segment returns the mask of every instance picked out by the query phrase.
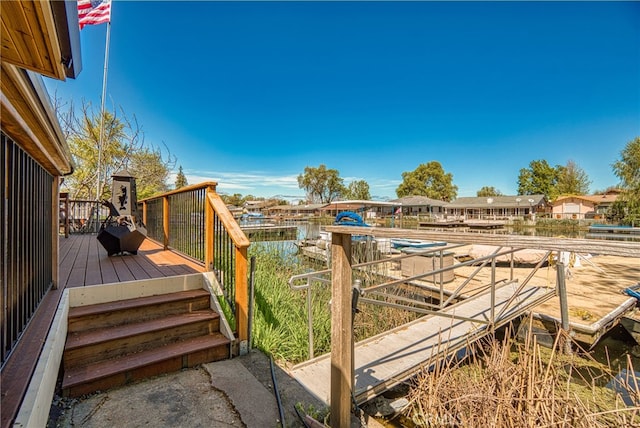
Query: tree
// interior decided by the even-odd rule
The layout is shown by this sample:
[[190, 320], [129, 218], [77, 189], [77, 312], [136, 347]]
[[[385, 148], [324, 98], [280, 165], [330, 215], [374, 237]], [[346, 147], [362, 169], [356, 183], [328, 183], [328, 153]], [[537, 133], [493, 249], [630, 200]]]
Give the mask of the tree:
[[549, 200], [553, 200], [558, 195], [557, 191], [558, 169], [549, 165], [546, 160], [535, 160], [529, 163], [529, 168], [524, 168], [520, 170], [518, 181], [518, 194], [523, 195], [544, 194]]
[[617, 209], [624, 215], [620, 215], [622, 223], [634, 225], [640, 223], [640, 137], [637, 137], [633, 140], [628, 142], [624, 149], [620, 152], [620, 158], [612, 165], [613, 171], [620, 180], [620, 185], [622, 192], [617, 201]]
[[368, 183], [364, 180], [353, 180], [348, 186], [344, 194], [344, 198], [350, 200], [367, 200], [371, 199], [370, 190]]
[[177, 189], [184, 187], [188, 185], [187, 179], [183, 172], [183, 168], [180, 164], [178, 172], [176, 176], [175, 187]]
[[457, 194], [458, 187], [452, 184], [453, 176], [451, 173], [445, 173], [440, 163], [436, 161], [433, 161], [419, 165], [414, 171], [408, 172], [402, 172], [403, 181], [396, 190], [397, 197], [412, 196], [426, 196], [430, 198], [448, 202], [455, 198]]
[[132, 152], [128, 164], [128, 169], [136, 179], [137, 195], [138, 199], [144, 199], [169, 190], [167, 183], [171, 168], [167, 162], [162, 157], [162, 152], [157, 148], [141, 147], [137, 150]]
[[97, 196], [99, 200], [109, 199], [111, 191], [111, 174], [127, 168], [136, 178], [137, 196], [141, 199], [169, 189], [166, 183], [170, 171], [175, 164], [175, 159], [168, 153], [165, 158], [159, 148], [145, 144], [143, 134], [135, 118], [129, 118], [121, 110], [121, 117], [114, 112], [105, 111], [103, 118], [104, 130], [100, 151], [100, 135], [101, 115], [93, 111], [90, 104], [83, 103], [77, 116], [71, 103], [66, 111], [61, 106], [60, 101], [56, 100], [56, 111], [62, 125], [63, 131], [76, 165], [73, 174], [65, 178], [65, 186], [70, 193], [72, 199], [93, 199]]
[[322, 163], [318, 168], [306, 166], [304, 172], [297, 177], [300, 188], [305, 190], [308, 200], [312, 203], [329, 203], [341, 196], [346, 190], [343, 183], [343, 179], [339, 177], [339, 172], [334, 169], [329, 169]]
[[500, 191], [492, 186], [484, 186], [479, 190], [477, 192], [477, 196], [480, 197], [501, 196], [503, 195]]
[[589, 187], [591, 183], [586, 172], [573, 161], [569, 160], [565, 166], [558, 166], [557, 184], [556, 189], [558, 195], [584, 195], [589, 193]]
[[232, 205], [236, 207], [240, 207], [244, 204], [244, 199], [240, 193], [236, 193], [232, 195], [222, 194], [220, 194], [220, 195], [223, 201], [228, 205]]

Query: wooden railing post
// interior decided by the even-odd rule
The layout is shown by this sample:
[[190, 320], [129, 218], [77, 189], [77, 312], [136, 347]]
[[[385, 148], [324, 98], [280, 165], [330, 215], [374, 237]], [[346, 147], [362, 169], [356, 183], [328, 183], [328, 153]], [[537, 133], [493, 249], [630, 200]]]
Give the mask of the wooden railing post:
[[148, 211], [147, 201], [143, 201], [142, 204], [142, 220], [143, 224], [147, 225], [147, 209]]
[[351, 399], [353, 383], [353, 340], [351, 299], [352, 295], [351, 238], [350, 234], [334, 233], [332, 235], [331, 251], [332, 257], [332, 287], [331, 310], [331, 393], [330, 402], [331, 406], [330, 425], [336, 427], [350, 427]]
[[164, 250], [168, 250], [170, 239], [169, 235], [170, 227], [170, 213], [169, 196], [164, 196], [163, 199], [163, 242]]
[[246, 353], [245, 350], [248, 351], [248, 314], [249, 309], [247, 265], [248, 264], [247, 255], [247, 247], [235, 247], [235, 294], [236, 316], [236, 326], [241, 354]]
[[208, 271], [212, 271], [214, 266], [214, 209], [212, 205], [209, 201], [209, 194], [215, 194], [215, 186], [210, 186], [206, 188], [204, 208], [205, 222], [205, 236], [204, 259], [205, 269]]

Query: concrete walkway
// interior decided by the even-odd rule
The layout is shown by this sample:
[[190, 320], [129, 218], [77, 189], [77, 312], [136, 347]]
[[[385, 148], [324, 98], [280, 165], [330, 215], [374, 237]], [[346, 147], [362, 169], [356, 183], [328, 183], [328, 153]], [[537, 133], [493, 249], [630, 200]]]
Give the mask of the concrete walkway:
[[[78, 399], [62, 399], [55, 396], [48, 427], [111, 427], [116, 426], [139, 427], [232, 427], [264, 428], [281, 426], [272, 382], [269, 360], [262, 352], [253, 351], [245, 356], [219, 362], [206, 364], [200, 367], [160, 376], [147, 380]], [[304, 408], [323, 412], [326, 406], [312, 396], [284, 371], [276, 366], [276, 378], [285, 412], [285, 426], [290, 427], [303, 427], [293, 408], [297, 403]]]

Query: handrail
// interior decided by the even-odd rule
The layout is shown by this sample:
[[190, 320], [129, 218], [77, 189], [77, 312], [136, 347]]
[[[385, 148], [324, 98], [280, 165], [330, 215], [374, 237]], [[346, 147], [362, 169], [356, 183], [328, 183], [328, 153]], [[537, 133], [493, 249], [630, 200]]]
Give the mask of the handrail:
[[206, 188], [211, 189], [215, 192], [218, 182], [208, 181], [207, 182], [197, 183], [199, 184], [188, 185], [180, 188], [165, 192], [161, 194], [152, 196], [144, 199], [138, 200], [138, 203], [143, 203], [151, 200], [169, 196], [177, 194], [190, 192], [194, 190], [204, 189]]
[[208, 193], [208, 199], [214, 210], [225, 224], [232, 240], [237, 247], [241, 247], [248, 248], [250, 245], [250, 240], [248, 239], [220, 196], [216, 193]]
[[[248, 261], [247, 252], [250, 242], [220, 197], [217, 193], [209, 192], [207, 196], [207, 223], [212, 226], [208, 231], [206, 239], [207, 245], [213, 252], [207, 259], [207, 267], [215, 272], [228, 300], [233, 296], [234, 300], [229, 302], [234, 310], [238, 337], [241, 343], [247, 341], [249, 337], [248, 325], [249, 309], [248, 274]], [[241, 347], [241, 352], [248, 351], [248, 347]], [[233, 254], [229, 254], [231, 247], [233, 247]]]
[[[441, 310], [456, 303], [455, 301], [463, 298], [462, 291], [490, 262], [491, 276], [492, 280], [485, 286], [475, 290], [474, 294], [489, 290], [494, 294], [496, 285], [508, 279], [495, 280], [495, 258], [510, 255], [523, 250], [517, 248], [503, 249], [499, 246], [492, 254], [446, 267], [431, 270], [415, 275], [360, 288], [360, 302], [406, 310], [420, 314], [427, 314], [463, 320], [470, 320], [459, 315], [442, 313]], [[463, 267], [478, 266], [454, 291], [444, 291], [444, 285], [441, 281], [437, 290], [432, 287], [422, 287], [420, 283], [414, 282], [427, 277], [431, 277]], [[410, 299], [384, 293], [383, 290], [406, 283], [410, 283], [420, 288], [425, 288], [433, 291], [439, 291], [440, 299], [438, 304], [428, 304], [415, 301]], [[332, 273], [331, 269], [309, 272], [290, 276], [288, 283], [292, 290], [306, 290], [308, 302], [312, 299], [313, 284], [331, 284], [331, 280], [325, 277]], [[443, 247], [431, 248], [403, 255], [390, 257], [385, 259], [365, 262], [351, 265], [356, 272], [364, 267], [398, 261], [406, 258], [444, 252], [461, 245], [448, 245]], [[526, 278], [517, 288], [513, 295], [497, 315], [493, 314], [491, 319], [483, 323], [490, 324], [501, 317], [511, 306], [516, 296], [529, 282], [541, 266], [543, 262], [547, 260], [551, 251], [548, 251], [538, 264], [534, 267]], [[314, 358], [313, 320], [309, 302], [307, 315], [308, 331], [309, 358]], [[368, 294], [376, 295], [410, 303], [415, 306], [404, 305], [363, 297]], [[509, 281], [513, 283], [513, 265], [511, 265], [511, 273]], [[415, 305], [432, 307], [432, 311]], [[492, 306], [494, 302], [492, 297]]]
[[223, 293], [234, 313], [237, 336], [241, 344], [241, 349], [247, 349], [243, 344], [248, 338], [248, 308], [249, 304], [248, 287], [247, 250], [251, 242], [244, 233], [224, 202], [216, 192], [217, 182], [205, 182], [187, 186], [141, 200], [143, 222], [147, 225], [148, 237], [163, 244], [165, 250], [175, 250], [188, 256], [203, 264], [206, 270], [213, 271], [221, 286]]

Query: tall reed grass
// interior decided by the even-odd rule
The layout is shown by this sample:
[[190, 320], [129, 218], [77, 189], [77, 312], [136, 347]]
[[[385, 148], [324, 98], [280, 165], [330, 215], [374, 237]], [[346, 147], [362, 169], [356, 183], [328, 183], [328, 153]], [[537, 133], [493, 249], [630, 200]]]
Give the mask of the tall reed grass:
[[[533, 336], [529, 334], [524, 342], [518, 342], [508, 336], [501, 341], [493, 339], [473, 348], [475, 350], [467, 360], [432, 366], [434, 370], [418, 375], [410, 392], [410, 405], [405, 413], [406, 419], [403, 425], [426, 426], [549, 427], [559, 426], [592, 428], [599, 427], [640, 427], [640, 390], [633, 377], [620, 380], [618, 385], [633, 402], [629, 407], [624, 404], [620, 395], [602, 385], [600, 377], [612, 378], [615, 374], [605, 366], [587, 357], [585, 353], [566, 355], [561, 353], [561, 340], [557, 340], [552, 350], [539, 346]], [[563, 340], [572, 340], [565, 336], [558, 336]], [[629, 359], [629, 371], [634, 373]]]
[[[303, 271], [304, 267], [299, 264], [297, 258], [290, 254], [284, 245], [273, 243], [269, 245], [251, 245], [250, 256], [256, 256], [254, 316], [252, 334], [252, 345], [262, 350], [281, 362], [296, 363], [308, 359], [307, 301], [305, 292], [293, 291], [287, 283], [290, 277]], [[316, 354], [329, 351], [330, 341], [330, 314], [328, 306], [331, 291], [325, 288], [314, 290], [312, 303], [314, 324], [314, 336]]]
[[[293, 364], [307, 360], [309, 356], [308, 320], [307, 309], [307, 291], [293, 290], [288, 286], [288, 281], [291, 276], [310, 270], [282, 243], [271, 242], [266, 245], [251, 245], [249, 256], [256, 256], [254, 315], [252, 333], [252, 346], [257, 347], [281, 362]], [[359, 304], [359, 310], [354, 319], [354, 332], [356, 340], [361, 340], [403, 324], [416, 318], [417, 314], [401, 310], [377, 305]], [[330, 307], [331, 291], [330, 284], [314, 284], [312, 291], [312, 308], [314, 355], [317, 356], [330, 351], [331, 317]], [[354, 278], [359, 278], [366, 285], [375, 283], [379, 278], [379, 272], [371, 271], [354, 271]]]

